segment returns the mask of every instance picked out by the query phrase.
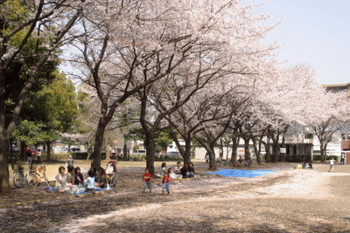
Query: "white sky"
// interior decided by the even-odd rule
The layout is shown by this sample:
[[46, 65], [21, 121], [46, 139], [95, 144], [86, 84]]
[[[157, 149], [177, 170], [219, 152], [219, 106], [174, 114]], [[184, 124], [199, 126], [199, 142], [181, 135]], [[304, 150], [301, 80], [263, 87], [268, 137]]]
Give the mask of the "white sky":
[[280, 57], [282, 61], [288, 59], [290, 65], [300, 64], [305, 64], [313, 68], [316, 73], [316, 79], [322, 84], [344, 84], [350, 82], [350, 0], [271, 0], [267, 1], [261, 0], [244, 0], [243, 4], [247, 3], [258, 4], [266, 2], [268, 3], [255, 13], [260, 14], [272, 14], [272, 21], [268, 23], [275, 23], [282, 19], [282, 23], [270, 33], [268, 41], [277, 41], [285, 46], [280, 50]]

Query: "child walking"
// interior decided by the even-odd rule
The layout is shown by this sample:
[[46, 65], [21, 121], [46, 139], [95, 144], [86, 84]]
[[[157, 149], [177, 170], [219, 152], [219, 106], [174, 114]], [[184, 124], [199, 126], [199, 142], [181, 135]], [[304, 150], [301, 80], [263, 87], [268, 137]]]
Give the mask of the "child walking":
[[167, 191], [167, 194], [170, 195], [170, 178], [168, 173], [164, 173], [164, 175], [162, 183], [163, 184], [162, 187], [162, 194], [165, 194], [165, 191]]
[[146, 188], [150, 188], [149, 189], [150, 194], [152, 190], [152, 186], [151, 182], [152, 180], [151, 178], [151, 174], [150, 174], [148, 169], [146, 167], [145, 172], [143, 176], [144, 184], [144, 190], [143, 190], [145, 193]]

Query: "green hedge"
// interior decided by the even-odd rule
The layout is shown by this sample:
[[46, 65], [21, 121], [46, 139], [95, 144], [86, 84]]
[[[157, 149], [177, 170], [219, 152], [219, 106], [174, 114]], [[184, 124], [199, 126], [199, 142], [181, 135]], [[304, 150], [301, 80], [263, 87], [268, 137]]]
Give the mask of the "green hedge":
[[[331, 160], [329, 159], [333, 158], [337, 161], [339, 157], [340, 156], [334, 155], [328, 155], [327, 157], [326, 155], [326, 160]], [[321, 161], [321, 155], [313, 155], [313, 160], [316, 161]]]
[[[86, 160], [88, 156], [88, 153], [86, 152], [71, 152], [70, 154], [72, 155], [73, 159], [81, 159]], [[106, 153], [101, 153], [101, 157], [103, 160], [106, 159]], [[92, 158], [89, 159], [92, 160]]]

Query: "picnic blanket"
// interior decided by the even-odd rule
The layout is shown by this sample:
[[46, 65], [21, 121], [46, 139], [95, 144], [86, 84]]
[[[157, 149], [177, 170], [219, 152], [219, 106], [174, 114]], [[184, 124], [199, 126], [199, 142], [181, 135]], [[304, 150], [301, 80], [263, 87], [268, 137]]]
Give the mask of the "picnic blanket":
[[[77, 195], [84, 194], [90, 193], [86, 191], [85, 188], [79, 188], [77, 189], [70, 191], [72, 192], [66, 191], [64, 193]], [[44, 189], [48, 192], [56, 192], [58, 191], [54, 188], [56, 187], [50, 186], [46, 186]], [[101, 189], [103, 188], [96, 187], [94, 191], [96, 192], [103, 191], [111, 190], [113, 188], [108, 187], [108, 188]]]
[[269, 174], [276, 171], [277, 170], [250, 170], [232, 169], [221, 169], [219, 170], [214, 172], [206, 173], [207, 174], [217, 174], [222, 176], [235, 177], [255, 177]]

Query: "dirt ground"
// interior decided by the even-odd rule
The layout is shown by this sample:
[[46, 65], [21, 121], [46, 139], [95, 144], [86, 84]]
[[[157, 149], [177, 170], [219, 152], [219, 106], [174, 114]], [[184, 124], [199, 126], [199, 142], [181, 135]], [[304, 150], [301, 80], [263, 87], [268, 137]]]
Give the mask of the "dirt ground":
[[[200, 178], [194, 179], [173, 179], [171, 185], [171, 195], [161, 195], [161, 178], [153, 178], [153, 193], [142, 193], [142, 178], [144, 162], [136, 163], [120, 163], [117, 187], [113, 190], [82, 195], [76, 195], [53, 193], [47, 193], [38, 186], [34, 191], [28, 188], [14, 189], [10, 194], [0, 195], [0, 232], [283, 232], [350, 232], [350, 165], [336, 165], [335, 172], [328, 172], [329, 165], [325, 164], [314, 164], [315, 169], [293, 169], [297, 164], [287, 163], [266, 164], [250, 169], [260, 169], [277, 170], [268, 175], [250, 178], [223, 177], [216, 175], [208, 175], [203, 161], [195, 161], [195, 169]], [[49, 178], [53, 179], [60, 164], [47, 164]], [[83, 168], [87, 166], [84, 162], [76, 162], [78, 166]], [[166, 165], [174, 166], [174, 162]], [[161, 167], [157, 162], [156, 166]]]

